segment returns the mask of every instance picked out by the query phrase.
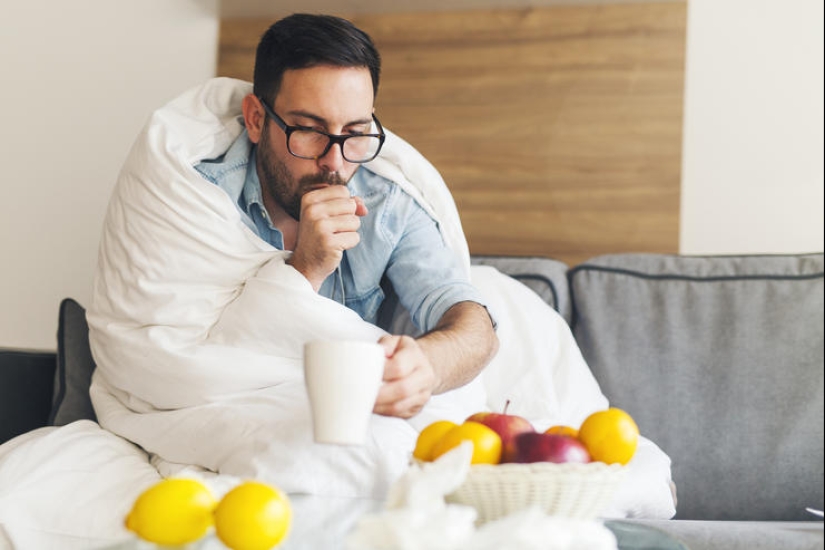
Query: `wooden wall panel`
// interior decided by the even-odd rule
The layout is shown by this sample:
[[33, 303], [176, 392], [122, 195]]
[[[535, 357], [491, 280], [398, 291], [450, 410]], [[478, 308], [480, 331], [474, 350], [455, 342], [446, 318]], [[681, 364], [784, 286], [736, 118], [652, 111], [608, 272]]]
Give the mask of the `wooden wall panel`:
[[[686, 3], [646, 3], [574, 6], [468, 12], [385, 14], [350, 18], [373, 37], [383, 56], [383, 74], [375, 110], [385, 125], [415, 145], [439, 169], [453, 192], [473, 254], [546, 255], [574, 264], [597, 254], [630, 251], [678, 252], [680, 174]], [[218, 73], [251, 80], [256, 42], [272, 20], [222, 20]]]

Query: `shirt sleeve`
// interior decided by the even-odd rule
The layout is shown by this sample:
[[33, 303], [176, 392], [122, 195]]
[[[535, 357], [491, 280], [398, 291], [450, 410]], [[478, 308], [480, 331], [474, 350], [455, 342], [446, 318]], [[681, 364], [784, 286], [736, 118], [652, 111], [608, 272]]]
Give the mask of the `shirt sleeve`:
[[413, 324], [424, 332], [432, 331], [447, 310], [459, 302], [471, 301], [487, 307], [483, 297], [467, 278], [457, 254], [446, 245], [436, 222], [408, 194], [401, 192], [397, 198], [403, 203], [394, 205], [394, 220], [398, 225], [386, 229], [397, 231], [400, 236], [390, 258], [386, 273], [401, 303], [410, 313]]

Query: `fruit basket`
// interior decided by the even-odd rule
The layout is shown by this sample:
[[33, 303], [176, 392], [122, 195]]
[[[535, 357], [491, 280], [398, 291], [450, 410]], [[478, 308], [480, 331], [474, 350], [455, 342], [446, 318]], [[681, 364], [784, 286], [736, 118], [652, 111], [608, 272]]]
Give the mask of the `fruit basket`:
[[464, 483], [446, 497], [447, 502], [473, 506], [477, 511], [479, 524], [494, 520], [530, 506], [537, 506], [549, 515], [580, 519], [592, 519], [598, 517], [609, 503], [626, 472], [626, 467], [619, 464], [608, 465], [602, 462], [580, 463], [562, 463], [537, 462], [528, 464], [473, 465]]

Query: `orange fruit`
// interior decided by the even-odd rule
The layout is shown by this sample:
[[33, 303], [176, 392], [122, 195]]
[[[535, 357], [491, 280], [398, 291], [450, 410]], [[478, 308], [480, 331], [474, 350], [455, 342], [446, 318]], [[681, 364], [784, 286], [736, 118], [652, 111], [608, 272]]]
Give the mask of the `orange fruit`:
[[587, 447], [593, 460], [611, 464], [615, 463], [626, 464], [632, 459], [637, 447], [639, 435], [639, 430], [633, 418], [626, 412], [617, 408], [610, 408], [606, 410], [596, 412], [587, 417], [580, 427], [578, 439]]
[[547, 429], [544, 433], [558, 435], [564, 435], [569, 436], [574, 438], [578, 438], [578, 430], [572, 427], [564, 425], [555, 425]]
[[432, 423], [427, 426], [419, 433], [413, 453], [413, 457], [422, 461], [431, 461], [435, 458], [432, 455], [433, 447], [439, 442], [445, 433], [458, 425], [448, 420], [441, 420]]
[[432, 460], [437, 458], [456, 447], [464, 441], [471, 441], [474, 447], [472, 456], [471, 464], [499, 464], [502, 451], [502, 441], [500, 436], [492, 429], [482, 424], [471, 421], [467, 421], [454, 427], [445, 433], [432, 449]]

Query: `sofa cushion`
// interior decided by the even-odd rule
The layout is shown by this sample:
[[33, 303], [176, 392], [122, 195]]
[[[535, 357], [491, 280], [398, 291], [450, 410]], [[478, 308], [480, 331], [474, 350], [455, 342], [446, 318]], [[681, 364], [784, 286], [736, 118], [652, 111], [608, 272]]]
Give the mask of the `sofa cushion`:
[[88, 335], [88, 326], [85, 316], [85, 309], [77, 302], [69, 297], [60, 303], [58, 323], [58, 337], [57, 368], [54, 374], [54, 390], [51, 414], [49, 420], [50, 425], [61, 426], [80, 420], [97, 420], [89, 393], [91, 379], [95, 366], [91, 353]]
[[805, 506], [823, 507], [823, 255], [693, 257], [635, 254], [600, 256], [572, 269], [569, 273], [573, 308], [572, 327], [583, 354], [612, 405], [625, 409], [636, 419], [642, 432], [660, 445], [673, 460], [672, 473], [678, 492], [677, 519], [809, 520]]
[[0, 349], [0, 444], [18, 435], [47, 424], [51, 404], [50, 400], [55, 369], [56, 358], [53, 352], [28, 351], [13, 349]]

